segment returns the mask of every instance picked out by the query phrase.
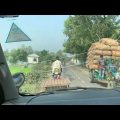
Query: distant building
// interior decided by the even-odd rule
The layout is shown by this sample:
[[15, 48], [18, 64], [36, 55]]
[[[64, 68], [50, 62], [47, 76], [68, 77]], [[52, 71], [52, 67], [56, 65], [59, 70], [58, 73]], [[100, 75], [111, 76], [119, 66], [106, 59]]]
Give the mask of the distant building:
[[38, 58], [40, 57], [36, 54], [30, 54], [29, 56], [28, 54], [27, 60], [28, 58], [28, 63], [35, 64], [39, 62]]

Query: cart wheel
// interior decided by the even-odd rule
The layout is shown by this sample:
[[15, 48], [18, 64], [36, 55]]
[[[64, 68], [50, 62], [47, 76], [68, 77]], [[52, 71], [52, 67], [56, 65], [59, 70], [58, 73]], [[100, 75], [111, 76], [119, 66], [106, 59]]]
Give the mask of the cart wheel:
[[115, 82], [113, 81], [109, 81], [107, 87], [108, 89], [112, 89], [116, 87], [115, 84]]

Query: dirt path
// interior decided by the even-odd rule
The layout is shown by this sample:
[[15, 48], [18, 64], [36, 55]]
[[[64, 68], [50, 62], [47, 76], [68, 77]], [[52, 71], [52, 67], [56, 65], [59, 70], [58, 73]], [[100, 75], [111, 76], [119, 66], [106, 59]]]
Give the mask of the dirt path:
[[70, 66], [72, 67], [67, 67], [63, 69], [62, 77], [66, 77], [69, 78], [70, 82], [71, 81], [70, 87], [79, 87], [77, 86], [82, 87], [99, 87], [97, 88], [101, 87], [102, 87], [102, 86], [96, 83], [91, 83], [89, 78], [89, 74], [88, 71], [84, 70], [86, 69], [81, 68], [78, 66]]

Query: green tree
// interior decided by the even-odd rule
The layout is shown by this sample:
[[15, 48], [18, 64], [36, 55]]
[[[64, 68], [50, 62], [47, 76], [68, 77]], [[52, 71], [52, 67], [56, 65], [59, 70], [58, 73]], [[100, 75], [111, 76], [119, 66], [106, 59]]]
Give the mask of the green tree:
[[17, 50], [16, 49], [12, 49], [10, 53], [10, 60], [8, 60], [12, 63], [16, 63], [18, 59], [17, 52]]
[[[94, 41], [95, 42], [99, 41], [99, 39], [106, 37], [108, 37], [116, 39], [120, 36], [119, 30], [120, 28], [119, 22], [120, 24], [120, 22], [118, 18], [118, 15], [75, 15], [73, 16], [69, 16], [69, 18], [65, 21], [64, 26], [65, 26], [64, 33], [66, 35], [67, 39], [63, 45], [64, 47], [64, 51], [68, 53], [75, 54], [83, 53], [88, 51], [88, 49]], [[84, 53], [83, 55], [85, 56]]]
[[34, 52], [31, 46], [28, 46], [28, 47], [24, 45], [23, 44], [20, 48], [16, 49], [12, 49], [10, 53], [9, 52], [10, 58], [9, 62], [10, 61], [12, 63], [16, 63], [18, 61], [27, 62], [27, 56], [32, 53]]
[[8, 50], [7, 50], [3, 52], [5, 53], [4, 54], [7, 60], [9, 60], [9, 54], [10, 54]]
[[24, 44], [22, 45], [21, 45], [20, 49], [24, 50], [24, 52], [25, 50], [27, 54], [32, 54], [34, 52], [31, 46], [25, 46]]
[[56, 56], [59, 56], [60, 58], [64, 56], [63, 53], [63, 51], [62, 50], [59, 50], [56, 52]]

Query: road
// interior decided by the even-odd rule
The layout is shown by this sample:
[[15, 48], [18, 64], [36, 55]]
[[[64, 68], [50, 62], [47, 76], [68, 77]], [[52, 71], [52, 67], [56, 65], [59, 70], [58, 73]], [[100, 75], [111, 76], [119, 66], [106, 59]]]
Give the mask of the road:
[[66, 78], [64, 77], [67, 77], [71, 82], [70, 87], [79, 87], [77, 86], [82, 87], [94, 87], [98, 88], [102, 87], [103, 88], [102, 86], [96, 83], [91, 83], [89, 78], [89, 74], [88, 71], [87, 71], [79, 66], [71, 66], [71, 68], [68, 64], [67, 66], [65, 66], [64, 70], [63, 68], [62, 77]]

